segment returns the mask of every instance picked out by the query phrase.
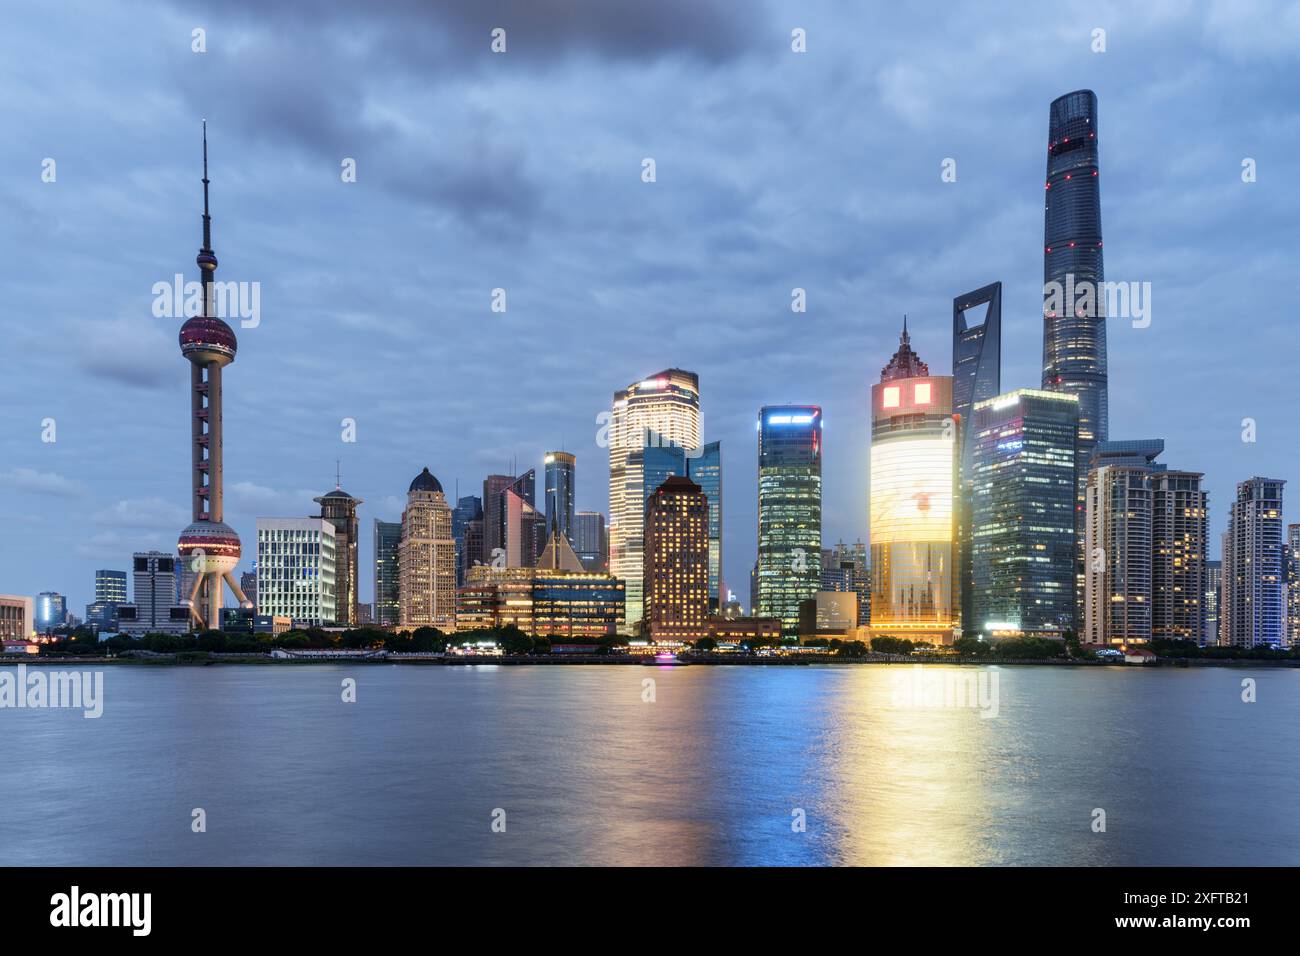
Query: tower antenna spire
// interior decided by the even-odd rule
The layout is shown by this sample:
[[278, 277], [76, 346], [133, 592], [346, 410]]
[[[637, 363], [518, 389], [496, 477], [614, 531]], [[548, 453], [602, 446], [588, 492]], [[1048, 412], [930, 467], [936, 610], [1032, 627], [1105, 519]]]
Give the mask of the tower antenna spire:
[[209, 206], [209, 188], [206, 125], [206, 119], [203, 119], [203, 176], [202, 180], [204, 196], [203, 223], [203, 244], [195, 261], [200, 268], [203, 296], [204, 317], [213, 317], [212, 275], [217, 267], [218, 261], [211, 247], [211, 220]]

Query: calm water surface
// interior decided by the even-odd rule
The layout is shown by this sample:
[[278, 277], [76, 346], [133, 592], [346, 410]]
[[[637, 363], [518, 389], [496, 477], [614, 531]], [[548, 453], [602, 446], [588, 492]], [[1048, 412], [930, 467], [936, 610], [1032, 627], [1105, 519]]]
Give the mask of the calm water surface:
[[[896, 706], [900, 667], [459, 667], [333, 664], [305, 666], [107, 667], [104, 717], [86, 721], [78, 711], [0, 711], [0, 864], [279, 864], [366, 865], [399, 864], [907, 864], [1292, 865], [1300, 861], [1300, 670], [997, 667], [999, 708], [991, 719], [970, 708], [915, 709]], [[357, 703], [341, 703], [342, 678], [357, 678]], [[1241, 679], [1256, 679], [1258, 702], [1241, 702]], [[190, 832], [191, 810], [207, 811], [207, 833]], [[1093, 808], [1106, 810], [1106, 833], [1091, 832]], [[490, 830], [495, 808], [506, 810], [506, 833]], [[794, 809], [806, 813], [807, 832], [791, 832]], [[642, 702], [642, 680], [655, 680], [655, 702]]]

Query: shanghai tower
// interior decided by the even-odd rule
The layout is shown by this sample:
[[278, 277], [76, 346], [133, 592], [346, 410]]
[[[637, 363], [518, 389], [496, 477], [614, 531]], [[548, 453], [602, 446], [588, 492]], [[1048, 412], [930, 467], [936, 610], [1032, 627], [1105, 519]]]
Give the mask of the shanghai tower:
[[1045, 191], [1043, 389], [1075, 395], [1079, 403], [1076, 461], [1078, 492], [1076, 497], [1077, 581], [1077, 607], [1082, 607], [1083, 561], [1083, 497], [1090, 461], [1097, 443], [1108, 439], [1107, 361], [1103, 261], [1098, 169], [1097, 98], [1092, 90], [1076, 90], [1051, 102]]
[[199, 628], [220, 629], [223, 578], [242, 606], [251, 607], [232, 574], [242, 554], [239, 536], [223, 519], [222, 423], [222, 369], [235, 359], [237, 344], [233, 329], [216, 314], [212, 278], [218, 263], [211, 246], [211, 221], [208, 205], [206, 122], [203, 139], [204, 190], [203, 243], [196, 260], [202, 284], [202, 313], [188, 318], [178, 334], [181, 353], [191, 364], [192, 498], [192, 522], [179, 536], [178, 551], [196, 577], [188, 597], [192, 620]]

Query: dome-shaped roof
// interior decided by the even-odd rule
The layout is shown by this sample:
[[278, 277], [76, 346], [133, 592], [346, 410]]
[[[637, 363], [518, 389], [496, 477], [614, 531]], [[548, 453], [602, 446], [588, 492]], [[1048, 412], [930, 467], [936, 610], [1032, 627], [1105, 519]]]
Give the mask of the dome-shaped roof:
[[224, 320], [214, 317], [195, 316], [190, 318], [182, 325], [179, 335], [179, 342], [182, 353], [188, 358], [195, 357], [202, 361], [217, 359], [233, 360], [237, 349], [237, 340], [234, 332]]
[[344, 499], [351, 500], [353, 496], [340, 488], [337, 488], [324, 494], [315, 500], [328, 499]]
[[412, 481], [408, 490], [410, 492], [422, 491], [423, 492], [443, 492], [443, 488], [437, 478], [430, 473], [429, 469], [426, 466], [418, 476]]

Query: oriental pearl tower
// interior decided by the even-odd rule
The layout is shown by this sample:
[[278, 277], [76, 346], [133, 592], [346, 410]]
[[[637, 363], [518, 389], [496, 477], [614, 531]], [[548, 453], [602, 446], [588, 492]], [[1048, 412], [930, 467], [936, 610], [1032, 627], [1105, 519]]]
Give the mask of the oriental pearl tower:
[[192, 523], [179, 535], [178, 552], [196, 578], [188, 598], [192, 620], [198, 628], [219, 629], [221, 625], [222, 583], [223, 578], [243, 608], [252, 607], [232, 575], [239, 562], [242, 550], [237, 532], [223, 522], [222, 423], [222, 369], [234, 360], [237, 347], [236, 335], [229, 325], [215, 314], [212, 280], [218, 261], [211, 247], [211, 224], [208, 201], [206, 124], [204, 120], [203, 141], [204, 192], [203, 243], [196, 260], [201, 276], [203, 299], [202, 314], [189, 317], [178, 334], [181, 353], [191, 364], [192, 460]]

